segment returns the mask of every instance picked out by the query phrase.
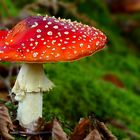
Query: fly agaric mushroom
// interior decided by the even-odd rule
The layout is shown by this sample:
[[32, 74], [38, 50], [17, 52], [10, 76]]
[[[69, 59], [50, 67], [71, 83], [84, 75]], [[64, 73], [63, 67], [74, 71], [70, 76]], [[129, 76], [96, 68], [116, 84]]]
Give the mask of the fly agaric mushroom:
[[83, 57], [88, 56], [101, 49], [105, 46], [106, 40], [106, 36], [102, 32], [95, 28], [90, 26], [75, 22], [68, 20], [52, 17], [42, 16], [33, 16], [27, 18], [19, 23], [11, 30], [9, 32], [6, 37], [4, 46], [0, 46], [0, 61], [17, 62], [22, 62], [24, 63], [21, 68], [14, 86], [12, 90], [15, 94], [15, 98], [19, 103], [18, 105], [17, 118], [22, 126], [28, 129], [28, 124], [36, 120], [40, 117], [42, 117], [42, 93], [47, 91], [53, 87], [53, 83], [48, 79], [46, 77], [44, 72], [42, 63], [49, 62], [56, 62], [71, 61], [79, 59]]

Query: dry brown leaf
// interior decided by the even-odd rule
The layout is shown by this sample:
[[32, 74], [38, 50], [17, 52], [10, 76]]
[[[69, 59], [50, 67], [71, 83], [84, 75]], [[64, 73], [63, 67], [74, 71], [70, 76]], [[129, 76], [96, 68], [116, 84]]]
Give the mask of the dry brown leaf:
[[112, 74], [105, 74], [103, 77], [104, 80], [110, 82], [120, 88], [124, 88], [124, 84], [123, 83], [116, 75]]
[[5, 91], [0, 91], [0, 100], [5, 102], [10, 100], [10, 98], [7, 92]]
[[[37, 119], [39, 120], [34, 121], [28, 125], [29, 126], [27, 127], [31, 129], [27, 129], [26, 132], [39, 132], [43, 130], [44, 129], [45, 121], [41, 118]], [[35, 135], [37, 136], [29, 136], [28, 135], [27, 140], [42, 140], [41, 136], [39, 135]]]
[[109, 124], [113, 125], [113, 127], [115, 127], [126, 133], [128, 135], [133, 139], [140, 139], [140, 134], [137, 133], [133, 131], [128, 129], [128, 128], [124, 123], [119, 120], [111, 119], [113, 120], [109, 120]]
[[98, 131], [101, 132], [105, 139], [106, 138], [108, 140], [117, 140], [117, 139], [112, 133], [105, 125], [104, 123], [97, 120]]
[[96, 129], [95, 129], [91, 131], [84, 140], [102, 140], [102, 139], [99, 133]]
[[68, 140], [66, 133], [64, 132], [59, 122], [58, 122], [55, 118], [53, 122], [52, 135], [52, 140]]
[[41, 140], [43, 139], [39, 136], [31, 136], [26, 139], [28, 140]]
[[111, 11], [116, 13], [118, 13], [116, 12], [121, 13], [119, 12], [124, 13], [136, 12], [140, 11], [140, 1], [138, 0], [120, 0], [122, 1], [118, 0], [106, 0], [106, 2], [108, 5]]
[[11, 119], [9, 115], [8, 110], [3, 104], [0, 104], [0, 135], [6, 139], [7, 140], [14, 140], [14, 136], [13, 138], [9, 133], [9, 130], [13, 130], [14, 128], [13, 124], [12, 123]]
[[38, 120], [34, 121], [24, 127], [26, 128], [30, 128], [30, 130], [28, 129], [25, 131], [29, 132], [27, 131], [34, 132], [38, 132], [44, 129], [45, 122], [42, 118], [38, 118]]
[[42, 118], [39, 118], [39, 119], [31, 123], [27, 126], [31, 129], [25, 129], [24, 127], [20, 126], [18, 121], [16, 121], [14, 122], [15, 130], [16, 131], [10, 132], [10, 133], [14, 135], [22, 136], [26, 136], [27, 138], [27, 140], [50, 140], [50, 139], [52, 135], [52, 128], [53, 124], [52, 121], [46, 123]]
[[70, 140], [82, 140], [86, 137], [89, 132], [90, 126], [91, 128], [91, 124], [89, 120], [90, 119], [85, 118], [83, 119], [79, 122], [79, 125], [78, 123], [74, 129], [74, 131], [72, 135], [71, 136]]

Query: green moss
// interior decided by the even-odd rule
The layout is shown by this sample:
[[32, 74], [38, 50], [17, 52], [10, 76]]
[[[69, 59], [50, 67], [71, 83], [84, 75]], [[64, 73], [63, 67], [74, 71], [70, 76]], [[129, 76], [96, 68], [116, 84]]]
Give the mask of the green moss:
[[[48, 71], [49, 75], [56, 85], [56, 86], [52, 92], [48, 94], [44, 94], [44, 107], [47, 111], [45, 113], [46, 115], [51, 112], [55, 112], [59, 116], [60, 113], [66, 120], [70, 120], [73, 125], [81, 117], [86, 116], [90, 112], [96, 112], [97, 117], [107, 119], [112, 118], [123, 121], [124, 124], [134, 131], [139, 132], [140, 125], [140, 121], [139, 114], [140, 116], [139, 105], [140, 107], [139, 99], [140, 97], [138, 95], [134, 94], [133, 90], [130, 85], [134, 83], [129, 83], [127, 82], [133, 80], [135, 76], [131, 74], [135, 71], [138, 76], [139, 74], [136, 67], [129, 69], [129, 59], [124, 59], [127, 65], [121, 64], [117, 64], [119, 58], [120, 60], [120, 55], [116, 56], [117, 59], [113, 59], [113, 62], [107, 60], [106, 55], [101, 57], [99, 52], [99, 54], [86, 59], [83, 59], [77, 62], [68, 63], [48, 64], [45, 65], [45, 70]], [[108, 73], [108, 71], [112, 72], [113, 67], [113, 71], [120, 76], [126, 86], [124, 89], [120, 89], [112, 84], [104, 81], [101, 78], [104, 73]], [[121, 74], [128, 68], [129, 74], [128, 72]], [[106, 59], [107, 62], [102, 62], [101, 59], [104, 60]], [[113, 54], [111, 54], [111, 55], [113, 58]]]

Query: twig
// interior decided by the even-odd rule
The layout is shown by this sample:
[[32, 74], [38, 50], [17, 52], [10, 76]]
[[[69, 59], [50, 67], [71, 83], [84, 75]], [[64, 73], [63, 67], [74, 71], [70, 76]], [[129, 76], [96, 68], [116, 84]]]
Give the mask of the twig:
[[16, 131], [11, 131], [10, 134], [15, 135], [22, 135], [29, 136], [40, 135], [51, 134], [53, 132], [49, 131], [45, 131], [35, 132], [30, 132]]

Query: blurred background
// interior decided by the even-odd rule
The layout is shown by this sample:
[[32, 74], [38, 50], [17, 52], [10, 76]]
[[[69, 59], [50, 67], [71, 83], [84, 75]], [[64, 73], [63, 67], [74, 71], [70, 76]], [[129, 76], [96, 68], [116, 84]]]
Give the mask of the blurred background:
[[[48, 94], [44, 94], [44, 106], [43, 115], [46, 120], [50, 120], [53, 116], [57, 116], [63, 123], [67, 132], [71, 131], [80, 118], [87, 116], [89, 113], [94, 112], [97, 118], [105, 122], [112, 132], [121, 140], [140, 140], [140, 60], [140, 0], [29, 0], [0, 0], [0, 29], [10, 29], [21, 20], [31, 15], [35, 15], [39, 14], [71, 19], [99, 28], [106, 34], [108, 41], [106, 48], [90, 57], [77, 61], [66, 63], [52, 63], [44, 64], [46, 74], [56, 85], [54, 89]], [[5, 63], [0, 63], [0, 100], [3, 101], [9, 105], [10, 109], [14, 108], [8, 103], [9, 99], [7, 96], [10, 88], [13, 84], [18, 71], [15, 68], [15, 64]]]

